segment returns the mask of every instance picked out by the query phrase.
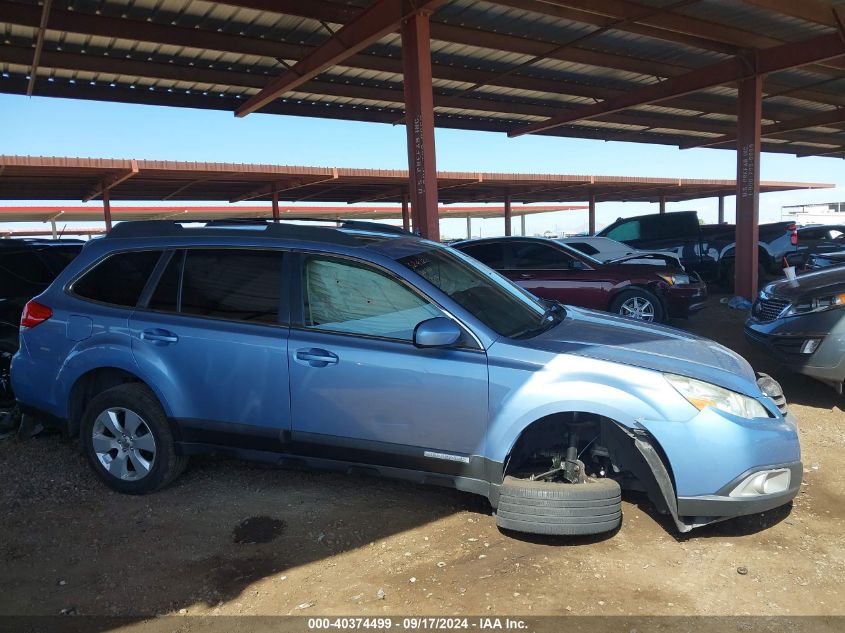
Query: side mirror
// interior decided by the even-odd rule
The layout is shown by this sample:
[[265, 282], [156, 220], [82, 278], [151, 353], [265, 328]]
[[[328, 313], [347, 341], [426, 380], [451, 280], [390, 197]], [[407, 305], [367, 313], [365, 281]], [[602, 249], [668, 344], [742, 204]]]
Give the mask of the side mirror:
[[414, 331], [413, 341], [416, 346], [421, 348], [442, 347], [448, 347], [457, 343], [462, 337], [462, 330], [451, 320], [444, 317], [436, 317], [422, 322], [417, 325]]

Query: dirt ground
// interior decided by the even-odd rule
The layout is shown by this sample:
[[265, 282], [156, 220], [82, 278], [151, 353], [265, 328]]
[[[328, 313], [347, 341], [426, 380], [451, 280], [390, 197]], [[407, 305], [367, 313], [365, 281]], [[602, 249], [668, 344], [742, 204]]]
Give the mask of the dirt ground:
[[845, 513], [845, 417], [842, 398], [820, 383], [784, 372], [746, 346], [740, 329], [745, 315], [719, 304], [716, 296], [708, 309], [679, 325], [723, 342], [781, 381], [800, 426], [806, 484], [792, 506], [703, 528], [681, 537], [640, 495], [625, 495], [623, 527], [615, 534], [594, 538], [527, 538], [498, 531], [486, 501], [468, 494], [360, 476], [295, 471], [220, 459], [194, 459], [185, 475], [165, 491], [146, 497], [121, 496], [100, 485], [75, 447], [50, 434], [27, 441], [0, 440], [0, 614], [54, 614], [150, 616], [161, 614], [365, 615], [448, 614], [760, 615], [845, 614], [845, 537], [842, 532]]

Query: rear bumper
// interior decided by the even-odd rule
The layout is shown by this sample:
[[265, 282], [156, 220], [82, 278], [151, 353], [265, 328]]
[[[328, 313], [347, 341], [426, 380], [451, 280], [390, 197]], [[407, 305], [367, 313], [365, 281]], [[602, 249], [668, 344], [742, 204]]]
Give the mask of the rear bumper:
[[[723, 519], [764, 512], [789, 503], [799, 492], [802, 480], [803, 466], [800, 461], [790, 463], [758, 467], [749, 470], [734, 479], [715, 494], [683, 497], [678, 497], [678, 514], [682, 517], [693, 518], [694, 523], [701, 524]], [[752, 475], [781, 470], [787, 470], [791, 478], [787, 489], [779, 492], [754, 496], [730, 496], [731, 492]]]

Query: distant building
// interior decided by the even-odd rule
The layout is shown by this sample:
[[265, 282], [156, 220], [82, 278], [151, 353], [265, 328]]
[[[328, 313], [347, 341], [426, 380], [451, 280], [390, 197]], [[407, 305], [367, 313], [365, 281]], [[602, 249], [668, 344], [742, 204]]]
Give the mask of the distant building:
[[816, 224], [845, 224], [845, 201], [841, 202], [819, 203], [799, 205], [782, 206], [781, 210], [781, 219], [785, 221], [792, 220], [801, 225]]

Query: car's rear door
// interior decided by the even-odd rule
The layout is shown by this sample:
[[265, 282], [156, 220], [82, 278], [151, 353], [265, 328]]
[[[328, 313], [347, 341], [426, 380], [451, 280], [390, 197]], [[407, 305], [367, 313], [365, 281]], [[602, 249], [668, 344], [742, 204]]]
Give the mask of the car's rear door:
[[287, 354], [287, 292], [283, 292], [283, 251], [267, 249], [209, 248], [203, 247], [172, 251], [168, 260], [162, 260], [155, 275], [157, 283], [148, 289], [129, 321], [133, 354], [144, 375], [150, 377], [169, 406], [183, 443], [204, 443], [262, 450], [279, 450], [284, 432], [290, 430]]
[[294, 288], [294, 312], [289, 342], [293, 439], [297, 452], [350, 461], [470, 476], [471, 456], [482, 454], [487, 420], [487, 355], [469, 334], [460, 346], [447, 348], [417, 348], [413, 343], [414, 327], [424, 320], [445, 315], [437, 305], [388, 271], [367, 262], [329, 255], [303, 254], [299, 257], [298, 289]]

